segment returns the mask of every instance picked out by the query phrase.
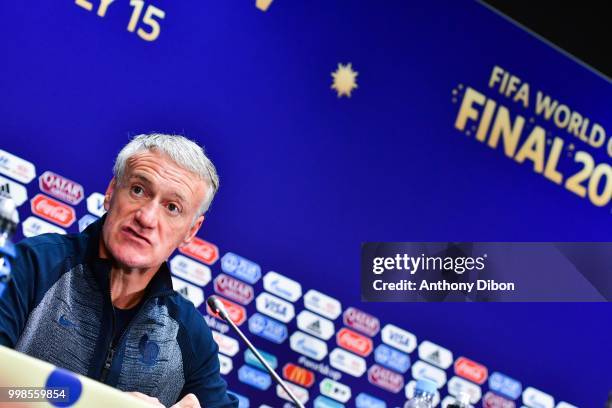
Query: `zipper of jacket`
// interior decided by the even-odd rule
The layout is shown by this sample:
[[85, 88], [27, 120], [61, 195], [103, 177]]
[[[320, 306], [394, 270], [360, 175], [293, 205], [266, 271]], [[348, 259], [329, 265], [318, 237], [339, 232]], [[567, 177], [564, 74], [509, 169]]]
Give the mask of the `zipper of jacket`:
[[104, 365], [102, 369], [100, 378], [100, 382], [105, 383], [109, 372], [115, 352], [115, 348], [113, 343], [115, 328], [115, 309], [112, 303], [112, 296], [110, 282], [110, 275], [109, 278], [109, 289], [108, 291], [111, 304], [112, 314], [112, 323], [111, 338], [108, 351], [107, 351], [105, 360]]
[[109, 285], [109, 294], [111, 297], [111, 306], [112, 310], [113, 326], [110, 347], [107, 353], [105, 361], [100, 378], [100, 382], [105, 383], [110, 370], [116, 349], [117, 346], [120, 345], [123, 338], [129, 330], [133, 323], [141, 313], [144, 308], [145, 304], [154, 296], [149, 296], [145, 298], [139, 309], [132, 319], [128, 324], [119, 338], [115, 344], [113, 344], [114, 333], [115, 329], [115, 309], [112, 303], [112, 298], [111, 291]]

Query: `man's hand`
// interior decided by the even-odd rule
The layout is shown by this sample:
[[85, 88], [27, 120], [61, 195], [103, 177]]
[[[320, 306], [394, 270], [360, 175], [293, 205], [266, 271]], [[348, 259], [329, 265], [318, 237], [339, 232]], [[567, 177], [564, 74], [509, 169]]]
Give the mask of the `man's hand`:
[[164, 405], [160, 403], [158, 399], [139, 392], [125, 392], [128, 394], [136, 398], [143, 400], [143, 401], [147, 402], [153, 406], [160, 408], [165, 408], [165, 406]]
[[197, 398], [194, 394], [191, 393], [186, 395], [186, 396], [171, 407], [169, 408], [201, 408], [201, 407]]

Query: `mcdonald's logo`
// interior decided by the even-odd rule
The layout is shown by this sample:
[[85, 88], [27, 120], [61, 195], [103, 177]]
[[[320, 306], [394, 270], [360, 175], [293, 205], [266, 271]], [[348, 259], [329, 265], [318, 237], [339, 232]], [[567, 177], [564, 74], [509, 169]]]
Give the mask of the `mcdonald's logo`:
[[284, 378], [292, 382], [305, 387], [311, 387], [315, 381], [315, 377], [313, 372], [304, 368], [291, 363], [287, 363], [283, 368], [282, 372]]

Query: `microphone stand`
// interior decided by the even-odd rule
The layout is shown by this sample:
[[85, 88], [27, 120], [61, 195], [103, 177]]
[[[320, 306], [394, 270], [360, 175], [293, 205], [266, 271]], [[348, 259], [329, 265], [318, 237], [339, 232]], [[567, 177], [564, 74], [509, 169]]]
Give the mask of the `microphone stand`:
[[214, 296], [210, 296], [207, 301], [207, 304], [211, 307], [212, 311], [216, 313], [226, 321], [244, 342], [251, 351], [262, 364], [279, 385], [280, 385], [298, 408], [305, 408], [304, 406], [296, 397], [281, 378], [267, 362], [233, 321], [229, 316], [223, 304]]

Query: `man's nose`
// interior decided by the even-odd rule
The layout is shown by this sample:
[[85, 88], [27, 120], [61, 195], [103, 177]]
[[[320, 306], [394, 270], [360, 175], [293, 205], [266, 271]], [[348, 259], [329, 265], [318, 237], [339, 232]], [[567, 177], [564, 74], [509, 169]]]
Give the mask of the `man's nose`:
[[147, 204], [140, 207], [136, 213], [135, 220], [144, 228], [153, 228], [157, 225], [159, 206], [156, 200], [150, 200]]

